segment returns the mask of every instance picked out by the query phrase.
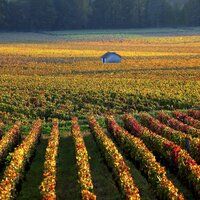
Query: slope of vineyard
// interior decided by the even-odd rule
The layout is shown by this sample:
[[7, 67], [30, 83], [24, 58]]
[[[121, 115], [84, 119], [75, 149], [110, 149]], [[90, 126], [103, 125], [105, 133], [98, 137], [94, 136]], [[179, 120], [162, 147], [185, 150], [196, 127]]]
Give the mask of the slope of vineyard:
[[[61, 200], [85, 200], [106, 199], [113, 200], [130, 199], [155, 200], [159, 199], [188, 200], [195, 200], [200, 198], [200, 106], [200, 39], [199, 28], [181, 29], [140, 29], [126, 30], [66, 31], [38, 33], [0, 33], [0, 199], [5, 200], [13, 199], [22, 200], [26, 199]], [[121, 55], [123, 62], [116, 64], [103, 64], [100, 57], [110, 50]]]
[[[23, 43], [20, 39], [19, 41], [0, 43], [0, 118], [3, 122], [7, 119], [13, 120], [13, 122], [17, 119], [24, 121], [38, 117], [47, 119], [52, 118], [66, 119], [70, 116], [86, 116], [92, 114], [103, 114], [107, 113], [122, 114], [126, 112], [147, 111], [165, 109], [169, 110], [197, 108], [199, 106], [200, 92], [200, 36], [170, 36], [160, 37], [156, 36], [156, 32], [166, 30], [151, 30], [154, 37], [145, 37], [141, 35], [135, 36], [139, 32], [136, 30], [127, 31], [128, 35], [124, 35], [119, 31], [122, 35], [121, 39], [107, 39], [105, 31], [105, 39], [101, 39], [101, 34], [97, 32], [93, 34], [98, 36], [96, 40], [90, 39], [90, 35], [86, 36], [88, 40], [71, 40], [67, 39], [68, 33], [64, 32], [66, 39], [59, 39], [59, 33], [55, 40], [44, 41], [38, 40], [31, 40], [30, 34], [24, 34], [24, 38], [30, 37], [30, 41]], [[118, 64], [102, 64], [100, 57], [108, 51], [114, 51], [122, 56], [122, 62]]]
[[[97, 116], [96, 119], [90, 116], [88, 121], [84, 119], [63, 120], [59, 122], [55, 119], [51, 122], [42, 122], [39, 120], [35, 122], [28, 136], [25, 131], [28, 124], [22, 124], [20, 130], [15, 126], [7, 132], [0, 142], [13, 131], [18, 131], [22, 137], [22, 141], [13, 152], [10, 162], [4, 160], [1, 164], [6, 167], [3, 171], [4, 176], [0, 176], [1, 191], [0, 191], [1, 199], [17, 199], [32, 198], [29, 194], [30, 189], [35, 191], [34, 198], [43, 199], [104, 199], [110, 195], [106, 191], [110, 189], [114, 186], [110, 199], [122, 198], [131, 199], [154, 199], [156, 195], [158, 199], [198, 199], [200, 196], [199, 191], [200, 181], [200, 166], [180, 146], [173, 144], [173, 138], [167, 136], [168, 140], [161, 134], [152, 133], [139, 124], [140, 120], [151, 119], [149, 114], [141, 113], [141, 119], [136, 120], [130, 115], [124, 115], [124, 122], [130, 133], [123, 129], [122, 116], [110, 117]], [[99, 155], [98, 159], [93, 158], [98, 154], [90, 155], [91, 148], [95, 148]], [[181, 137], [185, 134], [170, 128], [167, 130], [173, 132]], [[102, 177], [97, 174], [100, 172], [107, 174], [105, 180], [107, 184], [104, 183]], [[34, 153], [39, 137], [41, 141], [35, 155]], [[63, 142], [68, 140], [72, 141], [63, 149]], [[141, 176], [147, 182], [144, 184], [140, 184]], [[154, 130], [155, 124], [151, 123], [147, 125]], [[5, 123], [4, 131], [11, 126]], [[200, 152], [200, 143], [198, 139], [197, 147]], [[60, 154], [62, 150], [66, 150], [66, 154]], [[106, 132], [106, 120], [109, 132]], [[44, 140], [48, 140], [48, 144], [44, 145]], [[68, 167], [62, 162], [68, 161]], [[103, 167], [103, 172], [99, 165], [99, 161]], [[65, 169], [71, 167], [74, 172]], [[103, 194], [100, 188], [104, 188], [105, 192]], [[73, 186], [68, 183], [69, 177]], [[38, 184], [32, 184], [33, 179]], [[148, 197], [150, 192], [154, 196]], [[40, 174], [35, 175], [38, 169]], [[140, 138], [133, 137], [131, 133]], [[118, 125], [115, 119], [122, 125]], [[38, 161], [37, 157], [42, 155]], [[159, 123], [155, 119], [154, 123]], [[40, 155], [40, 151], [45, 152]], [[92, 176], [86, 176], [88, 173]], [[33, 155], [33, 159], [29, 158]], [[65, 189], [66, 193], [62, 193]], [[138, 171], [136, 174], [136, 167]]]

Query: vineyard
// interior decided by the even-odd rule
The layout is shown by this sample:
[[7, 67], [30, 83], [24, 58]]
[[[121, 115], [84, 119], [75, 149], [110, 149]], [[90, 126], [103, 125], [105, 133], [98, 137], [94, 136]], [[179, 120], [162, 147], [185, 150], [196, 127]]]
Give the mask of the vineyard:
[[[172, 36], [152, 37], [137, 36], [138, 32], [131, 34], [129, 32], [119, 37], [119, 33], [111, 33], [103, 35], [92, 33], [84, 40], [79, 38], [75, 40], [68, 38], [67, 32], [59, 33], [52, 40], [52, 35], [48, 38], [41, 40], [31, 38], [30, 34], [24, 35], [24, 38], [29, 37], [25, 42], [21, 34], [16, 41], [12, 41], [10, 37], [6, 40], [4, 33], [4, 40], [0, 41], [0, 117], [5, 121], [12, 121], [19, 120], [24, 121], [36, 119], [38, 117], [46, 120], [54, 118], [65, 119], [71, 116], [84, 117], [93, 114], [101, 115], [106, 113], [119, 114], [123, 114], [127, 112], [160, 110], [162, 109], [169, 110], [198, 108], [200, 101], [200, 36]], [[120, 54], [123, 58], [121, 63], [117, 64], [102, 64], [100, 58], [106, 51], [114, 51]], [[79, 37], [83, 36], [79, 32], [75, 32], [73, 35]], [[60, 39], [59, 34], [64, 38], [66, 34], [66, 39]], [[98, 36], [97, 38], [90, 39], [88, 38]], [[45, 37], [49, 36], [45, 33]], [[113, 34], [113, 38], [109, 37]], [[158, 30], [154, 32], [156, 34]]]
[[[200, 75], [200, 42], [199, 29], [190, 30], [163, 29], [115, 31], [86, 31], [26, 33], [0, 33], [0, 199], [5, 200], [13, 199], [22, 200], [53, 200], [57, 199], [90, 200], [98, 199], [117, 200], [125, 199], [136, 200], [140, 199], [145, 200], [167, 199], [176, 200], [193, 200], [200, 199]], [[106, 51], [114, 51], [122, 56], [122, 62], [118, 64], [102, 64], [100, 58]]]
[[75, 117], [66, 121], [54, 119], [49, 123], [40, 120], [36, 120], [28, 127], [18, 122], [9, 127], [5, 124], [1, 125], [0, 156], [1, 168], [0, 179], [0, 199], [4, 200], [13, 199], [94, 199], [173, 199], [198, 199], [200, 196], [200, 159], [200, 130], [198, 126], [200, 121], [200, 111], [196, 110], [189, 110], [186, 112], [179, 111], [169, 112], [157, 112], [151, 115], [145, 112], [134, 115], [129, 114], [112, 116], [98, 117], [91, 116], [86, 119], [79, 119]]

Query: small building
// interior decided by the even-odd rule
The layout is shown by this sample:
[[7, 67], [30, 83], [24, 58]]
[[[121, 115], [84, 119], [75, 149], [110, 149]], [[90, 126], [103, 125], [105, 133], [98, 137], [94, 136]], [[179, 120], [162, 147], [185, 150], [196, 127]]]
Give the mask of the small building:
[[121, 56], [114, 52], [108, 52], [106, 53], [102, 56], [101, 57], [102, 63], [120, 63], [121, 61]]

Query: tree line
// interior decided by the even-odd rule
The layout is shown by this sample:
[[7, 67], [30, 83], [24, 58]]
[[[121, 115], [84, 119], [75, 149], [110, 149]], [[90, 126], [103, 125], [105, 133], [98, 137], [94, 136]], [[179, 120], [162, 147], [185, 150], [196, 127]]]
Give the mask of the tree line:
[[170, 4], [168, 0], [0, 0], [0, 30], [30, 31], [51, 30], [81, 29], [90, 28], [129, 28], [152, 27], [164, 27], [187, 26], [200, 26], [200, 0], [189, 0], [182, 6]]

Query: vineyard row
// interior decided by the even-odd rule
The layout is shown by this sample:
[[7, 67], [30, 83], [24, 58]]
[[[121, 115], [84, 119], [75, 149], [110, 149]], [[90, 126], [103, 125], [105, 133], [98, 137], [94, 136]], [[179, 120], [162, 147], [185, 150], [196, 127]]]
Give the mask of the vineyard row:
[[[166, 168], [177, 174], [177, 178], [184, 183], [198, 199], [200, 196], [200, 168], [199, 164], [200, 140], [198, 133], [198, 128], [199, 120], [196, 112], [185, 114], [174, 112], [171, 117], [162, 111], [156, 115], [157, 119], [146, 113], [140, 113], [137, 120], [132, 115], [124, 115], [123, 120], [124, 124], [124, 128], [117, 123], [113, 116], [109, 116], [105, 118], [108, 134], [93, 116], [87, 118], [91, 132], [109, 170], [112, 172], [114, 180], [121, 194], [123, 199], [137, 200], [141, 198], [139, 189], [132, 176], [130, 169], [126, 163], [126, 159], [131, 160], [152, 187], [158, 199], [184, 199], [184, 195], [179, 190], [166, 175]], [[18, 190], [18, 186], [21, 182], [26, 174], [26, 166], [31, 165], [31, 161], [42, 133], [42, 120], [35, 120], [29, 133], [24, 139], [20, 133], [21, 124], [17, 122], [11, 129], [4, 134], [0, 140], [0, 162], [3, 166], [7, 156], [12, 152], [11, 160], [3, 172], [3, 177], [0, 183], [0, 199], [5, 200], [17, 198]], [[77, 174], [77, 183], [80, 187], [80, 198], [86, 200], [95, 200], [97, 197], [93, 183], [93, 179], [91, 172], [89, 157], [82, 133], [77, 118], [72, 118], [71, 123], [71, 135], [73, 139]], [[58, 119], [53, 119], [51, 131], [46, 149], [45, 158], [42, 181], [38, 189], [43, 200], [54, 200], [57, 198], [56, 189], [57, 185], [58, 155], [58, 150], [60, 141], [59, 124]], [[183, 126], [189, 127], [188, 132], [183, 130]], [[176, 124], [174, 127], [172, 121]]]

